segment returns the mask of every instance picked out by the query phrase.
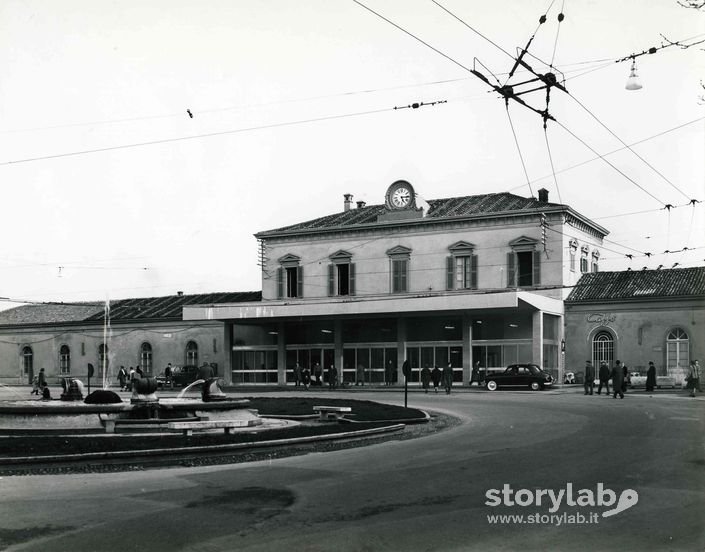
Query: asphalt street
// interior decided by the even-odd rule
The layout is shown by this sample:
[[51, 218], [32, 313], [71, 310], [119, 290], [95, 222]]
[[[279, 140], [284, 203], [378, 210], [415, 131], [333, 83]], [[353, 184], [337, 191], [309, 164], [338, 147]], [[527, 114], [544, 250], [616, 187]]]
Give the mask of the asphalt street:
[[[2, 477], [0, 539], [7, 550], [48, 551], [322, 551], [621, 550], [705, 551], [705, 401], [678, 394], [649, 396], [643, 392], [628, 393], [625, 400], [563, 392], [476, 392], [409, 395], [409, 406], [455, 415], [463, 422], [449, 430], [418, 439], [386, 442], [372, 446], [237, 465], [163, 469], [124, 473]], [[315, 392], [320, 398], [342, 396], [404, 404], [401, 390], [378, 392], [335, 393]], [[626, 509], [605, 517], [620, 504]]]

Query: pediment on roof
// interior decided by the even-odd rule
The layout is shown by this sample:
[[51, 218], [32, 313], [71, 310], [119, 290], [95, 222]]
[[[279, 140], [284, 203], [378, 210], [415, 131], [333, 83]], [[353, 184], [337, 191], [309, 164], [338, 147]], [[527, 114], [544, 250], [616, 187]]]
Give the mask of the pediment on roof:
[[516, 239], [509, 242], [509, 246], [514, 249], [529, 248], [534, 248], [538, 244], [538, 240], [526, 236], [522, 236]]
[[328, 257], [332, 262], [338, 261], [348, 261], [352, 258], [352, 254], [344, 250], [339, 250]]
[[448, 247], [449, 250], [454, 253], [461, 253], [465, 252], [470, 253], [475, 249], [475, 245], [471, 243], [464, 241], [458, 241]]
[[300, 257], [289, 253], [279, 258], [278, 261], [281, 264], [299, 264], [301, 260], [301, 258]]
[[387, 256], [397, 256], [406, 255], [406, 256], [410, 255], [412, 250], [404, 246], [398, 245], [386, 251]]

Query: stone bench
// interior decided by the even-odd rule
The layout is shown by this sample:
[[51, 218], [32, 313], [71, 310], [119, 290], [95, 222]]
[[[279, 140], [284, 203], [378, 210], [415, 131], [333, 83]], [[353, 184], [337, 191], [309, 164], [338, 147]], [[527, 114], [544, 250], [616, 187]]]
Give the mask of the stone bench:
[[314, 406], [312, 411], [319, 413], [320, 418], [318, 418], [322, 421], [336, 421], [340, 419], [343, 414], [352, 412], [350, 407], [326, 406]]
[[107, 433], [115, 433], [118, 426], [127, 427], [131, 429], [143, 427], [162, 427], [172, 422], [187, 422], [208, 421], [208, 416], [200, 416], [187, 418], [171, 419], [173, 420], [155, 418], [145, 419], [140, 419], [122, 418], [116, 414], [108, 414], [100, 413], [99, 418]]
[[224, 429], [226, 434], [230, 434], [233, 428], [246, 427], [249, 425], [248, 420], [214, 420], [210, 421], [197, 421], [169, 422], [167, 426], [169, 430], [176, 431], [182, 431], [185, 436], [191, 436], [194, 430], [221, 429]]

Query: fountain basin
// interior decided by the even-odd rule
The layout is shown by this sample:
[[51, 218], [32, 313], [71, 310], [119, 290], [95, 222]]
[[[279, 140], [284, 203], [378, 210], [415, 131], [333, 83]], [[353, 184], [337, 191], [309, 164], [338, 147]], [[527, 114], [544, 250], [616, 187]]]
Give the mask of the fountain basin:
[[111, 431], [113, 427], [119, 431], [121, 427], [132, 430], [156, 429], [165, 427], [169, 421], [189, 419], [230, 420], [248, 420], [248, 426], [260, 425], [262, 421], [256, 411], [247, 408], [250, 401], [243, 399], [230, 399], [213, 402], [204, 402], [199, 399], [174, 399], [164, 398], [155, 403], [143, 404], [120, 403], [114, 404], [88, 404], [76, 402], [23, 400], [17, 401], [7, 401], [0, 405], [0, 433], [36, 432], [41, 431], [61, 432], [77, 430]]

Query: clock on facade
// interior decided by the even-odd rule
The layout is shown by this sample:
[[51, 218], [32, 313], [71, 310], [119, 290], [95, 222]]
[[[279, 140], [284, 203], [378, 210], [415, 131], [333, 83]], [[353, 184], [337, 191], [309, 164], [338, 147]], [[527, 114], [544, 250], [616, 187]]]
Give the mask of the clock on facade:
[[413, 208], [415, 205], [415, 194], [412, 185], [408, 182], [403, 180], [399, 180], [390, 185], [386, 193], [386, 204], [387, 208], [396, 210]]

